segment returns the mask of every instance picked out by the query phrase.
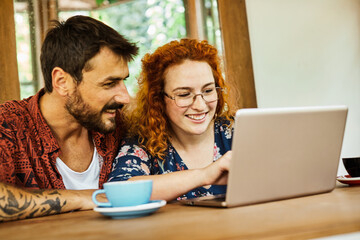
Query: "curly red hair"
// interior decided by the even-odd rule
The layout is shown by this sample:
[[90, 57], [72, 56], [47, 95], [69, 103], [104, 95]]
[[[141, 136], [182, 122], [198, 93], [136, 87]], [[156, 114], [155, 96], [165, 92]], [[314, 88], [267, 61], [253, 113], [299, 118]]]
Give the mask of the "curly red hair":
[[139, 88], [136, 98], [135, 105], [129, 112], [129, 120], [131, 124], [129, 132], [131, 136], [138, 136], [140, 144], [145, 147], [151, 155], [163, 160], [168, 147], [169, 133], [170, 127], [167, 116], [165, 112], [165, 105], [163, 89], [164, 89], [164, 78], [166, 70], [171, 66], [180, 64], [185, 60], [199, 61], [206, 62], [210, 65], [214, 76], [216, 86], [221, 87], [224, 91], [220, 91], [216, 113], [216, 118], [224, 118], [230, 121], [234, 113], [231, 106], [235, 106], [229, 102], [229, 90], [225, 84], [220, 65], [220, 60], [217, 49], [211, 45], [206, 41], [201, 41], [193, 39], [182, 39], [179, 41], [173, 41], [156, 49], [154, 53], [145, 55], [142, 59], [142, 71], [138, 80]]

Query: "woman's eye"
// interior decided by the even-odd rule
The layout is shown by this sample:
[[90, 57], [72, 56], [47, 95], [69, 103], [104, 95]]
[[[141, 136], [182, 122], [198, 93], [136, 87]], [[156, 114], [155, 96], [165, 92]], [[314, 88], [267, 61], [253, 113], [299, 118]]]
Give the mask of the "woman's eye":
[[202, 92], [205, 94], [208, 94], [213, 92], [215, 89], [216, 88], [208, 88], [210, 89], [206, 89]]
[[177, 93], [176, 96], [179, 97], [183, 98], [188, 97], [192, 94], [189, 92], [185, 92], [183, 93]]

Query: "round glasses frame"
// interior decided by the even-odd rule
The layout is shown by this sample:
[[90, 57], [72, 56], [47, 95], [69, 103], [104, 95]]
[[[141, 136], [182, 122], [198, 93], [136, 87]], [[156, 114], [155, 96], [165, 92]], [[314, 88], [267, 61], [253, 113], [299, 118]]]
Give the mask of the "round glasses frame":
[[198, 94], [190, 93], [193, 95], [192, 98], [192, 102], [190, 104], [184, 105], [179, 105], [177, 100], [176, 96], [173, 97], [169, 95], [165, 92], [163, 92], [165, 96], [172, 100], [174, 100], [176, 105], [179, 107], [187, 107], [191, 106], [194, 102], [196, 98], [199, 94], [206, 103], [210, 103], [214, 102], [218, 100], [218, 96], [219, 92], [223, 90], [221, 87], [215, 87], [216, 93], [216, 99], [209, 101], [207, 101], [204, 97], [204, 93], [200, 93]]

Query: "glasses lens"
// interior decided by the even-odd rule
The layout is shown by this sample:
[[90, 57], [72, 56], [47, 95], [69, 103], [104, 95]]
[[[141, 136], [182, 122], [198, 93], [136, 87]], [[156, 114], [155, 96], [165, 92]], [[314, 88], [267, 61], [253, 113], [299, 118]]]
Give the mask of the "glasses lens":
[[212, 102], [217, 100], [218, 98], [217, 88], [213, 87], [215, 88], [208, 89], [204, 91], [202, 95], [204, 100], [207, 102]]
[[190, 97], [186, 98], [182, 98], [182, 97], [175, 96], [175, 102], [177, 106], [182, 107], [190, 106], [193, 102], [194, 101], [193, 99], [193, 95], [190, 99]]
[[[195, 99], [195, 94], [191, 93], [187, 93], [189, 94], [177, 95], [174, 96], [176, 105], [180, 107], [186, 107], [192, 105]], [[210, 88], [205, 90], [201, 95], [204, 101], [209, 102], [213, 102], [217, 100], [218, 98], [218, 88], [213, 87], [215, 88]]]

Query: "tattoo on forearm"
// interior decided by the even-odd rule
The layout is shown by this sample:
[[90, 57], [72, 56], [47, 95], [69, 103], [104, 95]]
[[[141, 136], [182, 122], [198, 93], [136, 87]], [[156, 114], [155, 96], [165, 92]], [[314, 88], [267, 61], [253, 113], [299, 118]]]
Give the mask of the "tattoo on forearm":
[[0, 184], [0, 222], [2, 221], [19, 219], [36, 217], [37, 216], [41, 216], [60, 213], [62, 209], [66, 204], [66, 200], [61, 200], [61, 194], [56, 189], [50, 192], [45, 190], [38, 190], [34, 191], [22, 190]]

